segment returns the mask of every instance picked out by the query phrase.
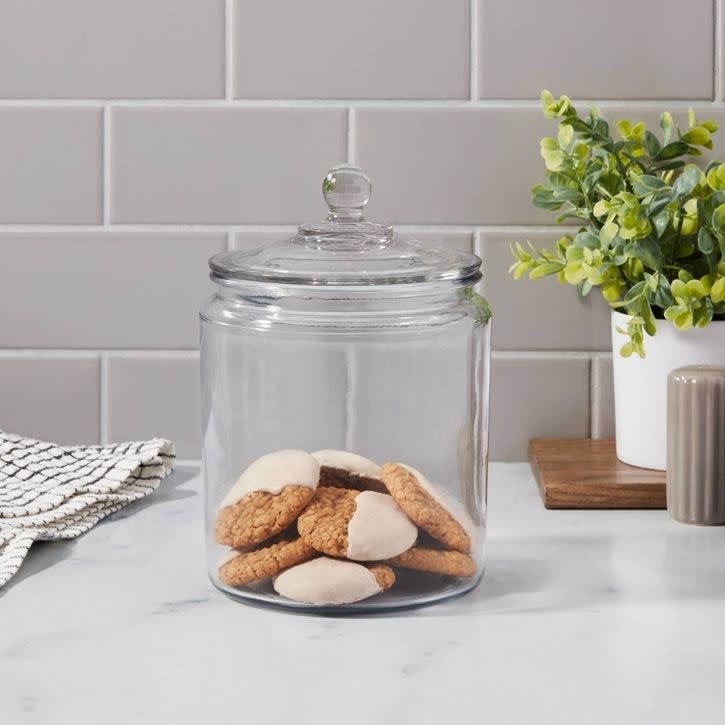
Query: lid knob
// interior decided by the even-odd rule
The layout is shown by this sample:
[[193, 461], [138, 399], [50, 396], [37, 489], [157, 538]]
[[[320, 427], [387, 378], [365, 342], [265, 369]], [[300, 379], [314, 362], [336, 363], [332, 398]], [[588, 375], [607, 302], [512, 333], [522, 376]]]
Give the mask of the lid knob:
[[363, 219], [363, 210], [370, 198], [372, 190], [372, 184], [366, 173], [359, 167], [347, 164], [341, 164], [329, 170], [322, 184], [323, 195], [329, 208], [328, 220], [342, 220], [357, 221]]

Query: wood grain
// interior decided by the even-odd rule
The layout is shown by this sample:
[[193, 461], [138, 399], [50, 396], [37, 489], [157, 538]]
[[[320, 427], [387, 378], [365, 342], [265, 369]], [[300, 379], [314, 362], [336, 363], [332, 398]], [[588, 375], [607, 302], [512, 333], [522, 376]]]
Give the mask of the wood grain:
[[622, 463], [616, 457], [614, 439], [597, 440], [587, 439], [532, 439], [529, 444], [529, 461], [537, 482], [545, 507], [551, 509], [666, 509], [665, 472], [639, 468]]

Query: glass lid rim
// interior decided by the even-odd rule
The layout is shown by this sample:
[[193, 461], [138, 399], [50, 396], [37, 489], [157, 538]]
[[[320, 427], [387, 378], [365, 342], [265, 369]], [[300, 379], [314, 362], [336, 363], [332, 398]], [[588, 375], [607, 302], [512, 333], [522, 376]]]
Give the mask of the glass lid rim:
[[386, 271], [337, 273], [321, 268], [317, 274], [301, 270], [285, 272], [275, 269], [266, 270], [240, 266], [231, 267], [228, 263], [232, 254], [240, 257], [251, 256], [263, 249], [274, 246], [275, 242], [263, 246], [249, 250], [230, 250], [219, 252], [209, 259], [210, 277], [214, 280], [284, 284], [313, 286], [317, 287], [328, 286], [372, 287], [392, 284], [441, 283], [462, 282], [481, 278], [483, 260], [476, 253], [447, 249], [439, 249], [451, 257], [450, 263], [438, 267], [402, 269], [390, 269]]

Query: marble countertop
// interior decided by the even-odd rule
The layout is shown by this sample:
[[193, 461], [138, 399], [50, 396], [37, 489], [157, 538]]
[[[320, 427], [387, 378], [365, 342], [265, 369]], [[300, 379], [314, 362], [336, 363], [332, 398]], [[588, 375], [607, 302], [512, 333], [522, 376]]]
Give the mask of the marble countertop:
[[491, 465], [487, 572], [480, 587], [460, 599], [404, 614], [339, 619], [277, 613], [237, 604], [213, 589], [204, 572], [200, 482], [195, 468], [181, 468], [152, 496], [125, 509], [75, 542], [36, 544], [18, 576], [0, 594], [0, 724], [15, 725], [214, 723], [384, 725], [442, 723], [666, 724], [722, 722], [725, 706], [725, 529], [676, 525], [664, 511], [545, 511], [526, 463]]

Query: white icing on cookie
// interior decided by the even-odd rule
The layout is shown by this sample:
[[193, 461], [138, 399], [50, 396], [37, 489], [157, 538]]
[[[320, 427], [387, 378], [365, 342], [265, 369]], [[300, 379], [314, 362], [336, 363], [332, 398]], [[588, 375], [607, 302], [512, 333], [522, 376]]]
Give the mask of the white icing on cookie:
[[262, 456], [253, 462], [242, 474], [223, 499], [220, 508], [236, 503], [246, 494], [257, 491], [278, 494], [288, 485], [305, 486], [315, 490], [319, 481], [320, 466], [316, 459], [306, 452], [299, 450], [290, 449], [279, 451]]
[[355, 602], [377, 594], [382, 591], [374, 575], [365, 566], [352, 562], [321, 557], [295, 566], [277, 575], [273, 580], [274, 589], [283, 596], [293, 600], [313, 604], [345, 604]]
[[372, 478], [381, 479], [381, 467], [374, 462], [362, 456], [344, 451], [336, 450], [321, 450], [310, 454], [323, 466], [342, 469], [352, 473]]
[[473, 520], [462, 505], [448, 495], [434, 487], [432, 483], [419, 471], [403, 463], [399, 463], [399, 465], [405, 469], [415, 477], [422, 488], [445, 510], [457, 521], [468, 535], [472, 544], [475, 540], [476, 528]]
[[363, 491], [355, 497], [356, 508], [348, 524], [348, 547], [346, 553], [347, 558], [362, 561], [374, 561], [394, 557], [410, 548], [415, 543], [418, 533], [417, 528], [408, 518], [391, 496], [371, 491]]

